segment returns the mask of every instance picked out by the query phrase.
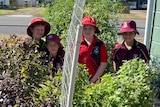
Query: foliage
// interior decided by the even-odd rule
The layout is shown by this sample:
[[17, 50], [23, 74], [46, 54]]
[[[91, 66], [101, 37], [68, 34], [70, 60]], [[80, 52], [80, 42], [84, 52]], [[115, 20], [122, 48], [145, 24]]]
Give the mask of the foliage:
[[[20, 106], [33, 106], [33, 99], [32, 99], [35, 94], [35, 89], [41, 87], [40, 84], [41, 83], [47, 79], [46, 76], [47, 75], [49, 74], [49, 68], [41, 63], [40, 58], [40, 54], [37, 50], [36, 48], [39, 47], [34, 43], [36, 42], [26, 42], [27, 46], [28, 46], [29, 50], [25, 50], [21, 40], [15, 36], [12, 36], [8, 39], [4, 39], [6, 40], [1, 41], [0, 47], [0, 75], [1, 79], [0, 86], [1, 96], [0, 94], [1, 103], [0, 101], [1, 106], [13, 105]], [[34, 45], [34, 49], [33, 47]]]
[[52, 107], [60, 107], [60, 103], [61, 87], [62, 75], [62, 71], [58, 71], [58, 72], [54, 78], [51, 78], [53, 77], [47, 79], [45, 82], [40, 84], [41, 88], [38, 88], [36, 91], [36, 93], [34, 97], [35, 106], [39, 107], [40, 106], [44, 106], [48, 105], [48, 106], [50, 105]]
[[[52, 105], [59, 107], [60, 103], [61, 85], [61, 80], [62, 76], [60, 71], [54, 79], [49, 75], [51, 74], [50, 69], [46, 66], [41, 64], [40, 53], [35, 48], [38, 46], [33, 42], [28, 42], [28, 45], [31, 50], [25, 51], [19, 40], [17, 38], [11, 37], [10, 39], [2, 41], [0, 47], [0, 87], [0, 106], [6, 106], [10, 105], [19, 106], [54, 106]], [[87, 70], [83, 65], [79, 65], [77, 75], [75, 87], [75, 91], [73, 101], [73, 107], [120, 107], [124, 106], [129, 107], [134, 107], [139, 106], [146, 107], [151, 105], [153, 101], [154, 93], [151, 86], [151, 82], [156, 79], [157, 72], [153, 71], [148, 65], [141, 60], [134, 59], [126, 62], [123, 65], [116, 75], [109, 73], [106, 74], [102, 77], [100, 82], [96, 84], [90, 84], [88, 80], [88, 74]], [[111, 0], [87, 0], [85, 7], [84, 15], [91, 15], [97, 19], [97, 23], [101, 33], [96, 36], [103, 40], [106, 45], [108, 49], [109, 57], [110, 58], [112, 50], [116, 42], [117, 18], [116, 20], [115, 15], [118, 11], [120, 5], [118, 3]], [[53, 28], [51, 31], [61, 36], [61, 38], [66, 38], [67, 31], [68, 29], [72, 14], [74, 0], [66, 0], [65, 4], [63, 0], [54, 0], [52, 5], [48, 6], [46, 10], [46, 18], [49, 22]], [[109, 59], [108, 71], [113, 72], [112, 63], [110, 59]]]
[[83, 65], [79, 64], [78, 69], [77, 76], [76, 77], [75, 86], [73, 100], [73, 105], [77, 105], [80, 101], [81, 103], [81, 98], [82, 100], [84, 96], [83, 93], [85, 90], [89, 85], [89, 77], [88, 79], [89, 75], [89, 74], [86, 67]]
[[120, 80], [121, 92], [123, 92], [124, 93], [123, 98], [124, 98], [127, 100], [123, 103], [126, 105], [134, 107], [135, 106], [141, 105], [143, 107], [151, 106], [153, 102], [155, 95], [154, 91], [153, 91], [151, 86], [151, 82], [157, 78], [157, 74], [158, 72], [151, 68], [142, 60], [135, 59], [130, 61], [129, 61], [124, 64], [118, 72], [118, 75], [117, 75], [119, 82]]
[[36, 42], [34, 41], [26, 40], [25, 43], [15, 36], [11, 36], [9, 39], [4, 39], [6, 40], [1, 41], [0, 47], [0, 106], [13, 106], [17, 107], [24, 106], [24, 107], [53, 106], [59, 107], [60, 103], [60, 94], [61, 80], [62, 76], [61, 72], [57, 73], [55, 77], [53, 79], [51, 69], [52, 65], [48, 65], [48, 66], [42, 64], [41, 56], [44, 54], [43, 52], [39, 53], [38, 50], [38, 46]]
[[[153, 89], [156, 93], [156, 98], [160, 99], [160, 73], [158, 73], [157, 77], [152, 83]], [[159, 69], [158, 68], [158, 70], [159, 70]]]
[[73, 3], [74, 5], [75, 0], [66, 0], [64, 3], [64, 0], [54, 0], [52, 3], [52, 5], [48, 5], [46, 8], [45, 12], [45, 16], [44, 16], [46, 19], [50, 24], [52, 29], [51, 30], [52, 33], [55, 33], [60, 36], [65, 39], [67, 34], [68, 28], [69, 30], [69, 25], [71, 20], [73, 8]]
[[[156, 98], [157, 96], [160, 100], [160, 72], [158, 75], [158, 78], [152, 82], [152, 84], [156, 93], [157, 93]], [[150, 63], [152, 67], [153, 68], [159, 71], [160, 71], [159, 65], [160, 67], [160, 60], [159, 62], [158, 58], [154, 57], [152, 57], [151, 63]]]
[[[62, 75], [61, 71], [57, 73], [55, 77], [53, 78], [49, 68], [41, 63], [40, 55], [36, 49], [36, 44], [31, 42], [27, 42], [29, 50], [24, 50], [24, 46], [22, 46], [20, 41], [14, 36], [6, 40], [2, 41], [0, 45], [1, 46], [0, 51], [0, 106], [6, 106], [10, 105], [15, 106], [42, 106], [40, 107], [47, 106], [53, 106], [60, 107], [61, 83]], [[148, 107], [152, 105], [154, 96], [155, 96], [154, 90], [157, 88], [150, 84], [156, 82], [152, 80], [157, 80], [158, 76], [157, 77], [157, 72], [150, 68], [143, 60], [134, 59], [124, 63], [119, 70], [116, 75], [110, 74], [108, 73], [102, 77], [100, 82], [96, 84], [90, 84], [88, 80], [89, 75], [84, 65], [78, 65], [78, 71], [76, 77], [75, 89], [73, 101], [73, 106], [76, 107], [120, 107], [124, 106], [129, 107], [135, 107], [140, 105], [142, 107]]]
[[[101, 82], [97, 84], [91, 84], [83, 88], [83, 91], [78, 91], [74, 92], [81, 96], [77, 103], [73, 102], [74, 107], [121, 107], [125, 106], [126, 107], [139, 107], [137, 106], [145, 107], [149, 107], [152, 105], [155, 94], [151, 87], [151, 80], [152, 82], [155, 78], [156, 79], [157, 72], [153, 71], [144, 61], [135, 59], [125, 62], [124, 64], [115, 76], [111, 74], [107, 74], [105, 75], [101, 78]], [[82, 89], [81, 87], [80, 90]]]
[[[111, 53], [113, 48], [117, 42], [116, 33], [118, 26], [118, 21], [115, 14], [119, 12], [120, 10], [119, 11], [120, 6], [121, 6], [119, 2], [115, 0], [114, 1], [110, 0], [86, 0], [86, 2], [84, 10], [84, 16], [89, 15], [93, 16], [97, 21], [97, 24], [101, 32], [101, 33], [97, 35], [106, 45], [108, 50], [108, 63], [109, 61], [107, 72], [112, 72], [113, 70], [112, 62], [110, 58], [111, 58]], [[46, 9], [45, 16], [46, 20], [50, 23], [52, 27], [51, 32], [60, 35], [63, 41], [64, 47], [66, 42], [65, 39], [68, 33], [67, 33], [71, 19], [72, 15], [73, 7], [75, 0], [67, 0], [64, 2], [63, 0], [54, 0], [52, 3], [52, 7], [50, 4]], [[63, 3], [61, 2], [63, 1]]]
[[128, 14], [130, 13], [130, 6], [123, 6], [122, 9], [123, 10], [119, 13], [123, 13]]
[[[8, 39], [4, 39], [6, 40], [1, 41], [0, 48], [0, 97], [0, 106], [9, 106], [7, 105], [16, 106], [27, 106], [31, 107], [36, 106], [53, 106], [58, 107], [60, 106], [61, 84], [62, 74], [60, 70], [53, 79], [52, 74], [50, 70], [50, 67], [43, 65], [40, 59], [40, 56], [44, 53], [39, 53], [37, 49], [38, 49], [38, 45], [33, 41], [26, 41], [22, 44], [20, 39], [15, 36], [12, 36]], [[76, 87], [80, 87], [83, 88], [87, 83], [88, 85], [88, 75], [87, 75], [82, 71], [86, 71], [86, 73], [88, 73], [82, 64], [79, 68], [79, 73], [77, 73], [77, 77], [81, 77], [76, 79], [76, 83], [77, 83]], [[81, 96], [77, 94], [77, 99]], [[80, 88], [76, 89], [77, 90]]]
[[[157, 77], [157, 72], [153, 71], [148, 65], [141, 60], [134, 59], [126, 62], [124, 64], [121, 68], [116, 75], [111, 74], [107, 74], [102, 77], [100, 82], [96, 84], [90, 84], [88, 80], [88, 74], [87, 70], [84, 65], [79, 65], [78, 70], [76, 77], [75, 89], [74, 93], [73, 102], [73, 107], [120, 107], [124, 106], [129, 107], [134, 107], [138, 106], [145, 107], [149, 107], [152, 105], [155, 94], [151, 86], [151, 81], [155, 80]], [[39, 95], [38, 99], [36, 100], [43, 99], [40, 101], [46, 101], [46, 99], [50, 98], [52, 102], [50, 103], [56, 103], [58, 107], [59, 102], [58, 97], [60, 94], [60, 84], [56, 85], [55, 82], [51, 82], [47, 81], [45, 86], [37, 91]], [[61, 78], [60, 74], [57, 78]]]
[[[37, 93], [34, 98], [35, 105], [38, 106], [43, 106], [49, 104], [50, 104], [51, 107], [60, 107], [60, 101], [61, 89], [62, 73], [60, 70], [56, 75], [55, 78], [48, 78], [48, 80], [43, 83], [41, 88], [37, 89], [36, 93]], [[77, 74], [76, 77], [75, 88], [74, 99], [73, 103], [74, 102], [76, 106], [77, 104], [80, 100], [80, 99], [84, 96], [79, 93], [83, 93], [85, 88], [89, 85], [88, 77], [89, 75], [87, 71], [87, 70], [84, 65], [80, 65], [79, 63]]]

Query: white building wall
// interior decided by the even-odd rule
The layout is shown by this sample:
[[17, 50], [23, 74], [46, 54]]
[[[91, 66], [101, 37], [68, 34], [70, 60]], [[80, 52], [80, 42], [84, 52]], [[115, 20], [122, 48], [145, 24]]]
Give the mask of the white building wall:
[[0, 0], [0, 3], [4, 3], [2, 4], [8, 6], [10, 5], [10, 0]]
[[17, 0], [17, 5], [20, 6], [22, 6], [33, 7], [37, 6], [37, 0]]

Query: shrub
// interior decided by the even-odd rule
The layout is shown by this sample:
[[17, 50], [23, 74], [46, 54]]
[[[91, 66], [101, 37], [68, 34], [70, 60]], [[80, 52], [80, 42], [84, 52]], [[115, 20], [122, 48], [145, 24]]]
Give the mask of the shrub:
[[[56, 74], [55, 78], [48, 78], [47, 82], [46, 80], [42, 85], [41, 83], [41, 88], [38, 88], [36, 91], [35, 97], [34, 98], [34, 102], [35, 106], [43, 106], [50, 105], [52, 107], [60, 107], [60, 102], [61, 96], [60, 98], [61, 92], [61, 88], [62, 76], [62, 72], [60, 71]], [[88, 74], [87, 70], [84, 65], [79, 65], [76, 77], [78, 78], [76, 78], [75, 87], [75, 91], [73, 101], [73, 105], [77, 105], [77, 104], [82, 98], [84, 96], [80, 94], [83, 93], [85, 88], [89, 86], [89, 83], [88, 78], [89, 74]]]
[[89, 87], [89, 77], [88, 79], [89, 75], [89, 74], [85, 66], [80, 64], [79, 63], [78, 70], [76, 77], [75, 86], [73, 98], [73, 107], [75, 104], [75, 106], [79, 104], [83, 98], [85, 96], [83, 94], [86, 88]]
[[123, 6], [122, 9], [121, 13], [124, 13], [129, 14], [130, 12], [130, 6]]
[[77, 91], [74, 93], [78, 93], [76, 94], [81, 95], [81, 99], [78, 100], [77, 103], [73, 103], [74, 107], [121, 107], [125, 106], [126, 107], [137, 107], [139, 106], [144, 107], [148, 107], [152, 106], [155, 95], [154, 91], [152, 89], [151, 82], [155, 79], [157, 78], [157, 72], [156, 72], [149, 67], [144, 61], [135, 59], [133, 60], [132, 60], [125, 62], [121, 68], [115, 76], [111, 74], [107, 74], [105, 75], [101, 78], [101, 82], [97, 84], [92, 84], [84, 87], [83, 92], [81, 91]]
[[74, 5], [75, 0], [66, 0], [64, 3], [64, 0], [54, 0], [52, 3], [52, 5], [47, 5], [46, 9], [45, 10], [45, 14], [44, 16], [46, 20], [50, 23], [51, 27], [52, 28], [50, 32], [54, 33], [60, 36], [61, 36], [63, 43], [64, 47], [65, 46], [65, 42], [66, 44], [65, 39], [67, 34], [68, 28], [69, 30], [69, 25], [71, 20], [73, 8], [73, 3]]
[[152, 87], [151, 85], [152, 81], [156, 79], [157, 78], [157, 74], [158, 72], [153, 69], [147, 64], [143, 61], [145, 60], [132, 59], [134, 60], [128, 61], [123, 65], [119, 71], [118, 70], [117, 77], [118, 81], [117, 82], [121, 85], [119, 85], [121, 90], [120, 90], [123, 94], [120, 95], [126, 100], [123, 103], [123, 105], [125, 105], [133, 107], [141, 105], [143, 107], [147, 107], [152, 106], [155, 95], [154, 90], [153, 92]]
[[[40, 55], [37, 50], [32, 47], [33, 45], [36, 46], [35, 43], [29, 42], [30, 51], [24, 51], [24, 49], [20, 42], [17, 38], [11, 37], [10, 39], [2, 41], [0, 45], [1, 46], [0, 51], [0, 95], [0, 106], [6, 106], [10, 105], [15, 106], [53, 106], [60, 107], [61, 83], [62, 75], [60, 71], [54, 78], [51, 75], [50, 68], [41, 64]], [[88, 80], [89, 75], [84, 65], [79, 65], [78, 70], [76, 77], [75, 90], [74, 92], [73, 105], [75, 107], [120, 107], [124, 106], [129, 107], [135, 107], [140, 105], [142, 107], [147, 107], [152, 105], [155, 94], [153, 89], [155, 89], [154, 85], [150, 85], [153, 80], [157, 80], [158, 76], [157, 77], [157, 72], [150, 68], [148, 64], [141, 60], [134, 59], [124, 63], [119, 70], [116, 75], [110, 74], [108, 73], [102, 77], [100, 82], [97, 84], [90, 84]]]
[[47, 80], [40, 84], [41, 87], [36, 89], [34, 99], [33, 97], [34, 102], [34, 105], [37, 107], [47, 106], [56, 107], [60, 107], [60, 101], [61, 89], [62, 75], [62, 71], [58, 71], [58, 73], [56, 74], [54, 78], [51, 78], [53, 77], [47, 79]]
[[35, 46], [35, 48], [31, 47], [34, 45], [36, 46], [37, 45], [33, 42], [29, 42], [27, 43], [30, 50], [28, 50], [26, 51], [21, 43], [20, 39], [19, 39], [15, 36], [11, 36], [10, 38], [5, 40], [1, 41], [0, 47], [0, 75], [1, 79], [0, 86], [1, 96], [0, 94], [1, 103], [0, 101], [1, 106], [13, 105], [26, 106], [33, 106], [33, 97], [35, 94], [35, 89], [42, 87], [40, 86], [40, 82], [41, 83], [47, 79], [47, 76], [45, 75], [49, 74], [49, 68], [41, 63], [40, 58], [40, 54], [37, 50]]

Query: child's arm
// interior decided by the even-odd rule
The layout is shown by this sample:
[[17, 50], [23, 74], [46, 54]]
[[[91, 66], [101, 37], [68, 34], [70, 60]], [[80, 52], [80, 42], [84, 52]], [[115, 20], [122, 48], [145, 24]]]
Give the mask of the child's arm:
[[115, 74], [117, 70], [117, 67], [115, 61], [113, 61], [113, 66]]
[[95, 74], [90, 80], [91, 83], [95, 83], [102, 75], [104, 71], [107, 66], [107, 62], [101, 62], [100, 65], [97, 70]]

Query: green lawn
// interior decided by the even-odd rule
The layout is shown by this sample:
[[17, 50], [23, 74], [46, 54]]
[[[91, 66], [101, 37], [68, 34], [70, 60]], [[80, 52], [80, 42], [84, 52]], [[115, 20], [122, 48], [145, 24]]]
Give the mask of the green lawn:
[[0, 9], [0, 15], [4, 15], [11, 14], [16, 10], [12, 10]]
[[[10, 8], [0, 9], [0, 15], [5, 15], [14, 14], [20, 12], [20, 13], [23, 12], [21, 13], [28, 11], [37, 10], [35, 9], [39, 9], [41, 8], [33, 7], [29, 7], [25, 8]], [[37, 15], [40, 16], [38, 15], [44, 12], [42, 12]]]
[[148, 11], [144, 10], [130, 10], [130, 13], [128, 14], [118, 14], [117, 16], [118, 18], [127, 19], [145, 19], [146, 17], [146, 12]]

